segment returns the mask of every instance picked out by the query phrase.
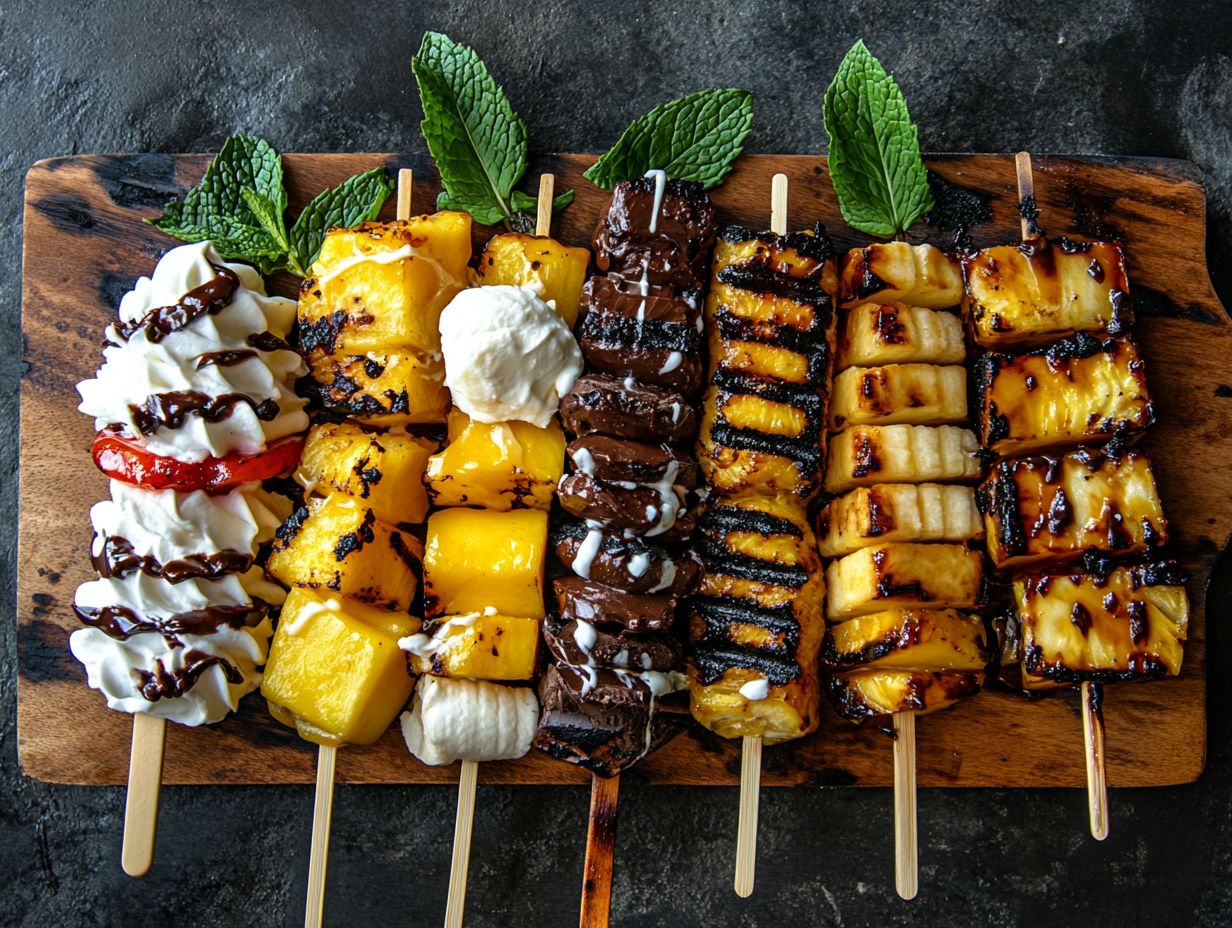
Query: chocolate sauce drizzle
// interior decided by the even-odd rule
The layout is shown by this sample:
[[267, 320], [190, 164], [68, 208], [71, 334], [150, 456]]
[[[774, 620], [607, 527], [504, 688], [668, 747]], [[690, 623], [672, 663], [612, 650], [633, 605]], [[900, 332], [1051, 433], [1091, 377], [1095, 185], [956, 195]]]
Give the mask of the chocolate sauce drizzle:
[[230, 305], [240, 285], [239, 277], [227, 267], [210, 263], [217, 276], [187, 292], [174, 304], [153, 309], [138, 320], [115, 323], [113, 330], [124, 341], [129, 340], [136, 332], [144, 330], [147, 340], [159, 344], [165, 337], [188, 326], [203, 315], [215, 315]]
[[208, 422], [215, 423], [230, 417], [238, 405], [245, 404], [251, 407], [260, 421], [271, 421], [279, 415], [280, 407], [274, 399], [259, 401], [244, 394], [230, 393], [214, 396], [198, 391], [171, 391], [148, 396], [142, 405], [130, 404], [129, 408], [135, 425], [142, 434], [150, 435], [162, 428], [179, 429], [190, 415], [199, 416]]
[[96, 607], [73, 606], [74, 610], [84, 625], [96, 628], [115, 640], [124, 641], [139, 633], [154, 632], [161, 634], [170, 646], [181, 646], [179, 635], [202, 637], [215, 633], [225, 627], [236, 629], [257, 626], [266, 614], [269, 606], [260, 600], [248, 605], [216, 605], [174, 614], [167, 617], [141, 616], [127, 606], [115, 605]]
[[227, 575], [246, 572], [253, 564], [255, 559], [250, 555], [231, 549], [210, 553], [194, 553], [161, 564], [154, 556], [137, 554], [131, 542], [120, 536], [108, 536], [103, 543], [102, 550], [91, 555], [92, 564], [101, 577], [120, 579], [137, 572], [175, 584], [191, 579], [215, 580]]

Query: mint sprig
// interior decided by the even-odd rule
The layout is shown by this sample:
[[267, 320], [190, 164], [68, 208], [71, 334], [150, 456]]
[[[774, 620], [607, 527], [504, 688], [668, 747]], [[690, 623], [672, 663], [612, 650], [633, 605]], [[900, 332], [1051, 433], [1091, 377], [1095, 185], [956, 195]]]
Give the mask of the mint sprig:
[[210, 240], [221, 258], [251, 262], [265, 275], [285, 268], [303, 278], [319, 253], [326, 229], [334, 225], [349, 226], [375, 217], [395, 187], [384, 168], [377, 168], [353, 177], [313, 198], [288, 231], [284, 216], [287, 204], [281, 157], [269, 143], [258, 137], [239, 135], [228, 138], [207, 169], [199, 185], [165, 207], [163, 215], [148, 222], [173, 237], [190, 242]]
[[855, 228], [875, 236], [888, 238], [900, 236], [934, 206], [926, 168], [921, 157], [917, 129], [911, 121], [901, 88], [859, 39], [845, 57], [826, 92], [823, 107], [824, 126], [830, 138], [828, 163], [830, 175], [845, 222]]
[[620, 181], [641, 177], [651, 169], [661, 169], [676, 179], [700, 181], [707, 190], [718, 186], [730, 171], [732, 163], [741, 152], [753, 119], [752, 93], [746, 90], [710, 88], [657, 106], [631, 123], [613, 147], [585, 172], [585, 176], [602, 189], [612, 190]]

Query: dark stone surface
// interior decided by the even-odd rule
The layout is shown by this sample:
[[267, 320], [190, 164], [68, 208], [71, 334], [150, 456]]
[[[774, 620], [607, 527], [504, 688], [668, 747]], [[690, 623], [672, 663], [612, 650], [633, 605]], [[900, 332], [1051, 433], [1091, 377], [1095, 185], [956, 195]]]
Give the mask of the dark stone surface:
[[[847, 46], [861, 34], [903, 83], [926, 149], [1141, 154], [1191, 158], [1207, 174], [1212, 271], [1226, 304], [1232, 297], [1232, 22], [1226, 3], [1095, 0], [1084, 3], [956, 2], [805, 4], [776, 0], [716, 4], [617, 2], [612, 13], [595, 4], [511, 3], [330, 4], [7, 1], [0, 7], [0, 301], [3, 327], [0, 515], [15, 524], [21, 182], [35, 159], [85, 151], [211, 151], [233, 130], [261, 133], [283, 150], [422, 151], [409, 59], [426, 27], [474, 44], [507, 87], [537, 150], [599, 150], [650, 103], [711, 84], [744, 85], [757, 91], [758, 114], [749, 148], [754, 151], [810, 152], [821, 149], [820, 94]], [[1210, 604], [1211, 745], [1207, 775], [1194, 787], [1112, 792], [1112, 839], [1099, 846], [1085, 834], [1085, 798], [1080, 791], [926, 791], [920, 796], [921, 897], [909, 906], [893, 896], [891, 810], [888, 791], [833, 789], [764, 792], [757, 893], [743, 902], [730, 892], [736, 812], [734, 791], [627, 787], [622, 796], [613, 922], [623, 926], [1143, 924], [1174, 926], [1232, 924], [1232, 708], [1225, 684], [1231, 647], [1226, 594]], [[0, 681], [0, 923], [7, 925], [297, 925], [302, 923], [311, 805], [309, 788], [169, 788], [164, 793], [157, 863], [148, 879], [131, 881], [118, 870], [122, 791], [55, 787], [28, 781], [16, 769], [13, 623], [0, 623], [5, 666]], [[441, 923], [455, 796], [444, 788], [340, 788], [335, 809], [327, 918], [333, 925], [428, 925]], [[582, 788], [483, 788], [480, 795], [468, 904], [469, 925], [574, 925], [588, 800]], [[11, 605], [16, 544], [5, 535], [2, 586]]]

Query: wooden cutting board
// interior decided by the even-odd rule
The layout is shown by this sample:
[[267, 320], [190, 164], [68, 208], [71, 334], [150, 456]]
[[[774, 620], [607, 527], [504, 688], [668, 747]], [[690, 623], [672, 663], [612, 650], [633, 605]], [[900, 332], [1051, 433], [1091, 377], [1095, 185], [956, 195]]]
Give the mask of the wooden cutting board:
[[[174, 242], [141, 221], [201, 178], [208, 156], [144, 154], [67, 157], [38, 163], [26, 176], [18, 598], [19, 752], [24, 773], [41, 780], [75, 784], [119, 784], [125, 782], [131, 724], [128, 716], [108, 711], [67, 649], [74, 587], [90, 577], [88, 507], [107, 493], [106, 481], [90, 463], [91, 422], [76, 412], [75, 383], [91, 374], [98, 363], [101, 333], [122, 295]], [[1121, 238], [1127, 245], [1131, 283], [1159, 421], [1146, 438], [1171, 524], [1173, 551], [1191, 571], [1192, 619], [1183, 672], [1177, 679], [1110, 688], [1106, 702], [1108, 780], [1115, 787], [1191, 782], [1202, 772], [1205, 750], [1205, 592], [1210, 571], [1232, 527], [1232, 327], [1212, 288], [1206, 270], [1204, 197], [1198, 168], [1182, 161], [1035, 156], [1036, 190], [1044, 229], [1051, 235]], [[1084, 781], [1080, 718], [1075, 694], [1032, 701], [988, 690], [950, 711], [924, 717], [918, 725], [919, 784], [926, 786], [1082, 786]], [[271, 719], [255, 693], [237, 714], [208, 729], [167, 726], [166, 783], [312, 783], [317, 750]], [[934, 224], [916, 230], [912, 237], [950, 246], [957, 228], [968, 227], [975, 247], [1019, 238], [1013, 158], [1003, 155], [933, 156], [940, 207]], [[827, 706], [819, 732], [800, 741], [765, 749], [763, 782], [769, 785], [889, 785], [892, 743], [881, 730], [842, 722]], [[864, 240], [843, 225], [823, 158], [812, 156], [746, 156], [713, 196], [722, 220], [767, 225], [771, 174], [784, 171], [790, 179], [792, 228], [823, 221], [843, 249]], [[738, 745], [695, 726], [625, 775], [626, 781], [710, 785], [738, 783]], [[438, 189], [428, 160], [384, 154], [298, 155], [284, 159], [293, 210], [325, 186], [378, 164], [415, 168], [415, 210], [427, 211]], [[455, 781], [458, 768], [426, 768], [409, 756], [396, 730], [374, 746], [341, 751], [337, 774], [343, 782], [436, 783]], [[580, 176], [594, 157], [562, 154], [538, 159], [529, 172], [555, 171], [558, 189], [577, 188], [576, 202], [557, 219], [554, 234], [568, 244], [585, 244], [607, 195]], [[582, 783], [590, 775], [535, 752], [519, 761], [482, 765], [483, 781], [508, 783]], [[290, 278], [274, 286], [293, 296]]]

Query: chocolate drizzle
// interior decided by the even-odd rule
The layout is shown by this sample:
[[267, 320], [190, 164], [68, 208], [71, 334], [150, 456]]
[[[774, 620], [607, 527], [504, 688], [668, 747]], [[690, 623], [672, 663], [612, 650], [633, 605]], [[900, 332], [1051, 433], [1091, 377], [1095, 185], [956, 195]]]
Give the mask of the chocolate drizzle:
[[127, 341], [138, 331], [144, 331], [148, 342], [159, 343], [170, 334], [185, 328], [204, 315], [216, 315], [230, 304], [240, 286], [239, 277], [227, 267], [210, 263], [216, 276], [184, 294], [176, 303], [151, 310], [138, 320], [116, 323], [112, 329], [122, 340]]
[[245, 572], [254, 564], [252, 555], [230, 549], [212, 553], [194, 553], [162, 563], [151, 555], [138, 555], [130, 541], [120, 536], [107, 536], [103, 542], [102, 549], [90, 556], [93, 564], [100, 577], [120, 579], [137, 572], [175, 584], [191, 579], [215, 580], [227, 575]]
[[84, 625], [97, 628], [109, 637], [123, 641], [143, 632], [157, 632], [173, 647], [180, 644], [179, 635], [202, 637], [215, 633], [225, 627], [236, 629], [257, 626], [268, 612], [268, 604], [256, 600], [251, 605], [215, 605], [162, 617], [153, 616], [143, 617], [130, 608], [120, 605], [93, 607], [73, 606], [74, 610]]
[[243, 683], [244, 677], [240, 670], [222, 658], [195, 649], [184, 652], [185, 667], [175, 671], [168, 670], [162, 659], [156, 659], [154, 671], [135, 671], [142, 697], [152, 702], [165, 698], [177, 698], [186, 694], [206, 671], [215, 665], [221, 668], [229, 684], [236, 685]]
[[216, 423], [230, 417], [239, 405], [245, 404], [251, 407], [260, 421], [271, 421], [277, 417], [280, 411], [278, 403], [272, 399], [258, 401], [244, 394], [230, 393], [214, 396], [198, 391], [173, 391], [149, 395], [142, 405], [130, 404], [129, 408], [135, 425], [142, 434], [150, 435], [162, 428], [179, 429], [189, 416], [198, 416], [208, 422]]

